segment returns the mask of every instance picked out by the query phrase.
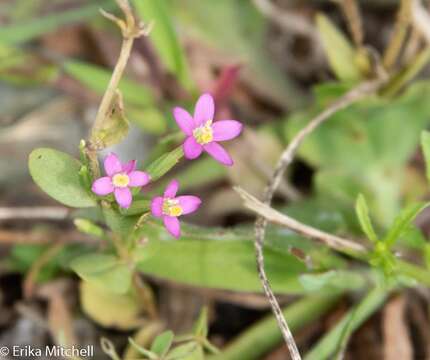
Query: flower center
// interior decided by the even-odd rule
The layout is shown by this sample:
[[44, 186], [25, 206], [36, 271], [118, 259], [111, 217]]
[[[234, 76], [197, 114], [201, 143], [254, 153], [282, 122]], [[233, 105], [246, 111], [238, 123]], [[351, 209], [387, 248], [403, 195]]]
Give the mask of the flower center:
[[213, 140], [212, 120], [208, 120], [205, 124], [193, 130], [193, 135], [197, 143], [201, 145], [203, 145], [209, 143]]
[[176, 217], [180, 216], [183, 212], [183, 208], [179, 205], [179, 201], [175, 199], [165, 199], [163, 203], [162, 210], [165, 215]]
[[112, 179], [112, 182], [115, 187], [121, 187], [119, 188], [127, 187], [130, 181], [128, 175], [121, 173], [117, 173], [119, 174], [114, 175]]

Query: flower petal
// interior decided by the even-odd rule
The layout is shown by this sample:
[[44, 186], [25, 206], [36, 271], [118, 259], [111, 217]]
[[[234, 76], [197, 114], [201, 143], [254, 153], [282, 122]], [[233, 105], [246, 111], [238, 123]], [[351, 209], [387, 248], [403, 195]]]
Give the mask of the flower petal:
[[233, 164], [233, 160], [224, 148], [216, 142], [212, 142], [203, 146], [204, 150], [211, 155], [214, 159], [223, 164], [228, 166], [232, 166]]
[[112, 193], [114, 190], [114, 188], [110, 177], [106, 176], [107, 177], [102, 177], [94, 181], [92, 185], [92, 191], [96, 194], [100, 196], [103, 196]]
[[202, 145], [198, 144], [193, 136], [189, 136], [185, 141], [183, 144], [183, 148], [185, 157], [186, 158], [191, 160], [196, 158], [199, 157], [203, 150], [203, 149]]
[[179, 182], [175, 179], [171, 181], [167, 186], [164, 193], [164, 197], [169, 198], [174, 198], [177, 192], [179, 187]]
[[164, 224], [169, 233], [173, 236], [179, 239], [181, 231], [180, 228], [180, 223], [177, 217], [165, 216], [164, 215], [163, 220]]
[[163, 214], [162, 208], [164, 199], [160, 196], [156, 196], [158, 197], [153, 198], [151, 202], [151, 212], [153, 216], [157, 217], [161, 217]]
[[223, 141], [232, 139], [236, 137], [241, 133], [243, 126], [241, 123], [235, 120], [220, 120], [222, 121], [217, 121], [213, 123], [212, 127], [213, 133], [213, 141]]
[[197, 102], [195, 107], [194, 118], [195, 126], [199, 126], [203, 124], [209, 120], [213, 120], [214, 116], [215, 107], [213, 98], [210, 94], [206, 93], [206, 94], [201, 95]]
[[136, 160], [132, 160], [122, 165], [122, 171], [128, 174], [136, 169]]
[[128, 174], [129, 179], [129, 183], [128, 185], [132, 187], [136, 187], [143, 186], [149, 183], [150, 179], [150, 177], [146, 172], [140, 171], [133, 171]]
[[111, 153], [105, 158], [104, 163], [104, 165], [105, 171], [108, 176], [112, 176], [122, 171], [122, 167], [121, 163], [119, 159], [115, 153]]
[[120, 207], [125, 208], [129, 208], [132, 202], [132, 195], [130, 189], [126, 187], [122, 188], [115, 188], [114, 192], [115, 198]]
[[180, 196], [176, 198], [179, 202], [179, 204], [183, 211], [181, 215], [185, 215], [193, 212], [197, 210], [201, 204], [202, 202], [200, 198], [196, 196], [188, 195], [184, 196]]
[[185, 134], [189, 136], [193, 134], [192, 133], [195, 127], [194, 121], [192, 116], [185, 110], [179, 107], [175, 107], [173, 110], [173, 115], [177, 124]]

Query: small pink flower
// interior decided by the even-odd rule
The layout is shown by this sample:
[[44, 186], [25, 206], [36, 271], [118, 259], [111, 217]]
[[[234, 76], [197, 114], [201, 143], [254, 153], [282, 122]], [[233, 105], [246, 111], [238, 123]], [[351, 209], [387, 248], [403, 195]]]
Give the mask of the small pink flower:
[[229, 166], [233, 165], [233, 160], [227, 152], [218, 142], [232, 139], [238, 136], [242, 130], [242, 124], [235, 120], [222, 120], [213, 122], [215, 109], [213, 97], [209, 94], [204, 94], [197, 101], [193, 117], [185, 110], [179, 107], [173, 108], [173, 115], [178, 125], [187, 136], [183, 146], [184, 154], [187, 159], [194, 159], [200, 156], [203, 150], [204, 150], [216, 160], [225, 165]]
[[177, 238], [180, 236], [180, 223], [177, 217], [191, 213], [197, 210], [201, 203], [201, 201], [199, 197], [188, 195], [175, 197], [179, 187], [179, 184], [177, 180], [172, 180], [165, 189], [164, 195], [153, 198], [151, 205], [151, 211], [153, 215], [158, 218], [162, 218], [166, 228], [170, 234]]
[[132, 204], [132, 195], [130, 187], [141, 187], [149, 183], [150, 177], [148, 174], [142, 171], [136, 171], [136, 160], [132, 160], [125, 164], [122, 164], [116, 154], [111, 153], [104, 159], [104, 166], [107, 176], [95, 180], [92, 186], [92, 191], [99, 196], [104, 196], [112, 193], [113, 191], [116, 200], [120, 207], [127, 208]]

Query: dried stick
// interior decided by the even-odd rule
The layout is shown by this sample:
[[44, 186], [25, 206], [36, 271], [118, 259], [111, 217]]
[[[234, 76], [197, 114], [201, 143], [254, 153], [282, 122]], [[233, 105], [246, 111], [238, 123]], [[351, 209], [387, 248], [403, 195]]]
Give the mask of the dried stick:
[[[385, 78], [362, 83], [348, 92], [314, 118], [296, 135], [282, 154], [279, 160], [269, 183], [264, 192], [263, 199], [264, 204], [270, 206], [274, 194], [281, 181], [283, 175], [293, 159], [299, 146], [307, 136], [321, 124], [337, 112], [367, 96], [374, 93], [386, 82]], [[292, 360], [300, 360], [301, 358], [296, 344], [276, 298], [271, 287], [265, 271], [264, 262], [263, 246], [267, 221], [263, 216], [258, 216], [255, 225], [255, 246], [257, 262], [257, 268], [264, 292], [268, 299], [290, 353]]]
[[280, 225], [289, 229], [308, 238], [317, 240], [329, 247], [335, 250], [342, 252], [365, 253], [366, 249], [363, 245], [325, 232], [302, 223], [282, 213], [263, 203], [247, 192], [239, 187], [235, 187], [236, 192], [241, 196], [244, 201], [244, 206], [253, 211], [260, 216], [265, 218], [268, 222]]

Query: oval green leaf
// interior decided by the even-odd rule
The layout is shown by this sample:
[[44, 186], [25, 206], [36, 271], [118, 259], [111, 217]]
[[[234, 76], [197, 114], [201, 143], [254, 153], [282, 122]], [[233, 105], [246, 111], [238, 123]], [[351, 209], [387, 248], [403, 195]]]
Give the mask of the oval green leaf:
[[132, 271], [128, 265], [122, 262], [116, 257], [114, 255], [102, 254], [86, 254], [74, 259], [69, 266], [84, 280], [102, 288], [110, 292], [118, 294], [124, 294], [129, 290], [131, 285]]
[[81, 166], [80, 162], [67, 154], [53, 149], [45, 148], [39, 148], [32, 151], [29, 157], [29, 167], [30, 173], [33, 179], [38, 186], [51, 197], [65, 205], [78, 208], [95, 206], [96, 204], [94, 200], [82, 185], [79, 176], [79, 171]]

